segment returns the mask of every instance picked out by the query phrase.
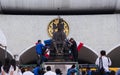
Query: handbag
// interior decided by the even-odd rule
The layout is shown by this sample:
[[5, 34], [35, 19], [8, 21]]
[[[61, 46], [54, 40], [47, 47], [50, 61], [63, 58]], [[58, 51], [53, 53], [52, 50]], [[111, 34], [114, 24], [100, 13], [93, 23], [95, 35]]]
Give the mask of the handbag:
[[104, 68], [102, 66], [100, 69], [100, 74], [103, 75], [105, 72]]
[[100, 57], [99, 61], [99, 65], [101, 63], [101, 67], [99, 66], [99, 74], [102, 75], [105, 73], [105, 70], [103, 66], [103, 62], [101, 57]]

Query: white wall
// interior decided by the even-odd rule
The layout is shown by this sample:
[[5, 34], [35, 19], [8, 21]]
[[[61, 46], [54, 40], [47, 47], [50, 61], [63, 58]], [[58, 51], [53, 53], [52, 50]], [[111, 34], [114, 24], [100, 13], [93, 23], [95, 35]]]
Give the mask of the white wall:
[[[97, 53], [95, 54], [99, 54], [99, 51], [102, 49], [106, 50], [107, 52], [111, 52], [108, 50], [110, 50], [114, 47], [119, 44], [120, 39], [119, 36], [120, 38], [119, 32], [120, 34], [120, 25], [119, 27], [120, 21], [120, 15], [118, 14], [110, 14], [108, 15], [75, 15], [61, 16], [69, 25], [70, 30], [69, 33], [68, 38], [73, 37], [77, 42], [79, 45], [79, 42], [83, 42], [85, 46], [86, 46], [92, 49]], [[57, 16], [53, 16], [37, 15], [0, 15], [0, 28], [3, 32], [6, 37], [7, 41], [8, 50], [14, 55], [14, 54], [18, 54], [18, 55], [25, 50], [31, 46], [35, 45], [35, 43], [38, 39], [45, 40], [50, 38], [47, 32], [47, 27], [50, 21], [56, 18], [57, 18]]]

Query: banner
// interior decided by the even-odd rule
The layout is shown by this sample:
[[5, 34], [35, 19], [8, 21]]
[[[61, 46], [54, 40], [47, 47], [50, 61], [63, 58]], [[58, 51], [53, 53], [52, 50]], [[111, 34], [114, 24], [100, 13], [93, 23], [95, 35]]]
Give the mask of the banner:
[[77, 48], [78, 50], [79, 52], [80, 50], [84, 44], [81, 42], [80, 43]]

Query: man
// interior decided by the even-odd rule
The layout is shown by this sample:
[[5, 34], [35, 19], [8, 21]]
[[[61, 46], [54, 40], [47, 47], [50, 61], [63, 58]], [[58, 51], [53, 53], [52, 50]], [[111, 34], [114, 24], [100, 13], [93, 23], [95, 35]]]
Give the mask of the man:
[[115, 74], [116, 75], [120, 75], [120, 69], [118, 69]]
[[43, 54], [44, 50], [43, 52], [44, 45], [41, 43], [41, 39], [40, 41], [39, 39], [36, 45], [36, 52], [38, 56], [38, 62], [36, 63], [41, 64], [42, 64], [42, 63], [44, 59]]
[[23, 75], [34, 75], [34, 73], [32, 73], [32, 67], [29, 66], [27, 69], [28, 70], [24, 72]]
[[68, 69], [67, 74], [68, 75], [73, 75], [79, 71], [77, 70], [75, 65], [74, 64], [71, 66], [72, 67]]
[[100, 75], [108, 75], [109, 73], [109, 66], [111, 66], [111, 62], [110, 57], [109, 59], [106, 55], [106, 53], [103, 49], [100, 53], [101, 56], [97, 58], [96, 63], [95, 61], [96, 66], [97, 64], [100, 70], [103, 68], [104, 69], [104, 73], [100, 71]]
[[73, 59], [74, 61], [78, 61], [78, 54], [77, 45], [76, 41], [72, 38], [70, 38], [71, 47], [70, 47], [72, 55], [73, 55]]
[[43, 75], [56, 75], [56, 73], [51, 71], [51, 67], [49, 66], [46, 67], [47, 72]]
[[43, 75], [45, 73], [42, 67], [41, 68], [39, 64], [37, 64], [37, 65], [33, 70], [34, 75]]
[[87, 75], [92, 75], [92, 72], [89, 66], [86, 68], [86, 71]]

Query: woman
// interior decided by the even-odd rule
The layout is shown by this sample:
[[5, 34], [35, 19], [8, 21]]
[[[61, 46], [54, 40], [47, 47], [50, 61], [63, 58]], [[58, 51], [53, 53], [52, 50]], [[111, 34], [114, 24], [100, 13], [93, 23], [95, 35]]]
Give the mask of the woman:
[[21, 71], [18, 67], [17, 65], [16, 67], [16, 63], [15, 59], [12, 59], [10, 63], [12, 67], [14, 70], [13, 75], [22, 75]]
[[1, 75], [13, 75], [13, 70], [14, 72], [12, 65], [11, 67], [9, 58], [6, 58], [5, 61], [4, 65], [1, 67]]

